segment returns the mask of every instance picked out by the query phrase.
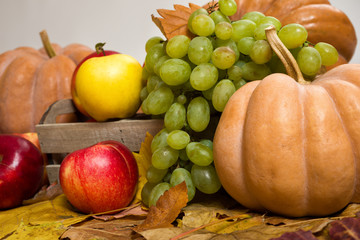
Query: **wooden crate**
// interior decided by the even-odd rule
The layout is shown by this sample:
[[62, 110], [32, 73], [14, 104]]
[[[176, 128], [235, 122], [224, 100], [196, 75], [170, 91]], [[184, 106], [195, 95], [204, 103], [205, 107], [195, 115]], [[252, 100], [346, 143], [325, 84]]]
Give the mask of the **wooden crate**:
[[40, 122], [36, 127], [42, 152], [48, 154], [53, 154], [52, 163], [47, 166], [47, 170], [50, 182], [52, 182], [58, 179], [58, 170], [62, 159], [65, 154], [84, 148], [105, 140], [116, 140], [126, 145], [131, 151], [135, 152], [139, 151], [141, 144], [145, 138], [147, 132], [154, 135], [163, 128], [163, 119], [151, 119], [147, 116], [142, 114], [137, 114], [134, 118], [103, 122], [87, 122], [65, 123], [56, 123], [56, 117], [63, 114], [78, 112], [77, 111], [71, 99], [65, 99], [56, 102], [52, 105], [48, 109]]

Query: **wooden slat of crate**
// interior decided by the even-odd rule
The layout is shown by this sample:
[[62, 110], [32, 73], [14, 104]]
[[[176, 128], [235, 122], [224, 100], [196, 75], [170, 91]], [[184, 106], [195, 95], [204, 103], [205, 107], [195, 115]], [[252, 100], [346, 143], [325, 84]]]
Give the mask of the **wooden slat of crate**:
[[148, 120], [122, 120], [110, 122], [90, 122], [88, 123], [40, 124], [36, 126], [36, 131], [38, 134], [41, 148], [44, 153], [68, 153], [86, 147], [90, 146], [98, 142], [108, 140], [116, 140], [123, 143], [132, 151], [139, 151], [141, 144], [145, 138], [147, 132], [154, 135], [163, 128], [163, 121], [159, 119], [150, 119]]

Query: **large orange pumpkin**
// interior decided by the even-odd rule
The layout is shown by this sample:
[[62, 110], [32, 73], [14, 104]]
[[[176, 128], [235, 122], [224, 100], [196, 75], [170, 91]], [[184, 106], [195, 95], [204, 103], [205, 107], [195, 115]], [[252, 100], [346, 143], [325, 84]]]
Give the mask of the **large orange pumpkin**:
[[[271, 16], [275, 17], [281, 21], [282, 25], [286, 25], [290, 23], [298, 23], [304, 26], [308, 32], [308, 41], [315, 44], [319, 42], [326, 42], [331, 44], [339, 51], [339, 60], [337, 65], [349, 62], [353, 55], [357, 44], [357, 40], [355, 30], [351, 22], [345, 13], [331, 5], [328, 0], [246, 0], [236, 0], [238, 11], [230, 18], [234, 21], [239, 20], [246, 12], [257, 11], [263, 12], [267, 16]], [[209, 4], [213, 4], [211, 1]]]
[[[76, 66], [82, 59], [93, 51], [89, 48], [80, 44], [71, 44], [63, 48], [56, 44], [51, 44], [56, 55], [50, 58], [44, 49], [37, 50], [30, 47], [20, 47], [10, 51], [5, 52], [0, 55], [0, 133], [16, 133], [35, 132], [35, 127], [50, 104], [60, 99], [71, 98], [71, 90], [70, 90], [72, 74]], [[58, 121], [63, 122], [71, 121], [68, 117], [63, 117]]]
[[301, 73], [288, 52], [285, 61], [294, 63], [288, 69], [296, 70], [289, 74], [272, 74], [260, 81], [249, 82], [238, 90], [229, 100], [221, 116], [214, 138], [214, 161], [217, 172], [223, 186], [232, 197], [245, 206], [257, 210], [267, 210], [289, 216], [321, 216], [330, 214], [342, 209], [350, 202], [360, 202], [360, 64], [344, 64], [332, 69], [309, 84], [302, 80]]

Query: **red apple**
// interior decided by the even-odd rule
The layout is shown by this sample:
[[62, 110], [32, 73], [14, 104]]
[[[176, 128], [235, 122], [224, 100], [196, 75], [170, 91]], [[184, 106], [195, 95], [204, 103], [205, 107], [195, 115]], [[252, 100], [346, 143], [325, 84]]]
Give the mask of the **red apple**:
[[96, 213], [109, 211], [125, 207], [129, 204], [135, 195], [138, 178], [138, 169], [136, 161], [131, 151], [126, 146], [119, 142], [115, 141], [103, 141], [89, 147], [72, 152], [65, 157], [60, 167], [59, 178], [62, 189], [70, 203], [79, 210], [84, 213]]
[[[39, 150], [42, 154], [42, 155], [45, 167], [48, 164], [47, 154], [41, 152], [40, 142], [39, 141], [38, 134], [35, 132], [27, 132], [25, 133], [13, 133], [13, 135], [21, 136], [22, 137], [28, 140], [34, 144]], [[50, 184], [49, 183], [48, 177], [47, 173], [46, 168], [44, 168], [43, 179], [42, 186]]]
[[0, 209], [5, 209], [15, 207], [21, 205], [22, 201], [31, 198], [40, 188], [42, 184], [44, 165], [43, 159], [41, 154], [37, 147], [28, 140], [20, 136], [1, 134], [0, 137]]
[[83, 59], [76, 67], [73, 73], [71, 85], [71, 91], [73, 102], [76, 108], [84, 115], [91, 118], [91, 116], [86, 112], [81, 103], [81, 102], [78, 97], [76, 90], [76, 77], [78, 70], [83, 63], [87, 60], [91, 58], [98, 57], [102, 57], [111, 55], [115, 54], [119, 54], [119, 52], [108, 50], [103, 50], [104, 43], [99, 43], [95, 46], [96, 50], [96, 51], [90, 54]]

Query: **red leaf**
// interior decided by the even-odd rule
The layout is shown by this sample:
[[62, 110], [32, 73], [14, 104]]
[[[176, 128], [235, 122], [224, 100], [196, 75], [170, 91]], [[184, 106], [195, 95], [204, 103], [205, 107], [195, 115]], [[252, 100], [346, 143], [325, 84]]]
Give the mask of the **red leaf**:
[[332, 240], [356, 240], [360, 239], [360, 218], [343, 218], [345, 219], [335, 221], [332, 223], [329, 232], [329, 234]]

